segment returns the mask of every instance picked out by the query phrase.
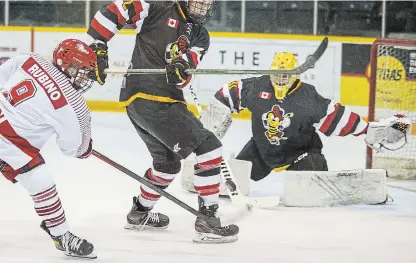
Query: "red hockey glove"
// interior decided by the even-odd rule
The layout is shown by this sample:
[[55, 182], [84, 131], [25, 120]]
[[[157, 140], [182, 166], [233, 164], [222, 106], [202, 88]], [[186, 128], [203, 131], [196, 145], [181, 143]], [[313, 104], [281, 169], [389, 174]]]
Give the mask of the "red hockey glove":
[[89, 47], [96, 53], [97, 59], [97, 64], [95, 72], [95, 74], [92, 74], [91, 79], [93, 79], [97, 81], [100, 85], [103, 85], [107, 76], [103, 71], [109, 67], [108, 60], [108, 48], [106, 44], [104, 43], [96, 42], [98, 43], [93, 42]]
[[166, 66], [166, 73], [167, 83], [177, 85], [185, 83], [187, 79], [189, 76], [186, 72], [186, 70], [190, 69], [190, 66], [188, 62], [182, 59], [174, 59], [171, 63]]

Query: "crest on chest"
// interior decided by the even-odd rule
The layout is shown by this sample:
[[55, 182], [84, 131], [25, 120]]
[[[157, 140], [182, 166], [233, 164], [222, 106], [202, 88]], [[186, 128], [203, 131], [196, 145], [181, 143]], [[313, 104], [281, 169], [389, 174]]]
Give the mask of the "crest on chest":
[[186, 53], [189, 48], [190, 44], [189, 40], [185, 35], [181, 35], [176, 41], [170, 43], [166, 46], [165, 59], [167, 63], [170, 63], [175, 59], [182, 56], [185, 52]]
[[286, 113], [284, 109], [280, 105], [274, 104], [271, 109], [271, 110], [267, 112], [262, 115], [262, 121], [263, 125], [266, 130], [264, 134], [270, 143], [274, 145], [280, 145], [280, 140], [287, 140], [287, 137], [284, 136], [285, 132], [283, 131], [290, 126], [291, 122], [290, 118], [291, 118], [295, 115], [292, 113]]
[[180, 57], [189, 50], [190, 46], [190, 41], [189, 36], [191, 36], [192, 25], [190, 23], [186, 23], [185, 31], [178, 37], [178, 39], [170, 43], [166, 46], [165, 57], [166, 62], [169, 63], [176, 58]]

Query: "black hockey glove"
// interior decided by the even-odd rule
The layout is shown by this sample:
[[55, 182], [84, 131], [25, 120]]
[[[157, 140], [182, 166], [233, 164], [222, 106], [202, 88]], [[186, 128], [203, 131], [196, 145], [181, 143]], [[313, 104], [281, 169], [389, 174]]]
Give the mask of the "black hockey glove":
[[96, 53], [97, 59], [97, 64], [95, 72], [95, 74], [92, 74], [91, 79], [93, 79], [97, 81], [100, 85], [103, 85], [107, 76], [103, 71], [109, 67], [108, 60], [108, 48], [106, 44], [98, 42], [99, 43], [92, 43], [89, 47]]
[[171, 63], [166, 66], [166, 75], [167, 83], [176, 85], [178, 84], [182, 84], [186, 81], [189, 76], [186, 72], [186, 70], [190, 69], [190, 67], [189, 63], [182, 59], [174, 59]]

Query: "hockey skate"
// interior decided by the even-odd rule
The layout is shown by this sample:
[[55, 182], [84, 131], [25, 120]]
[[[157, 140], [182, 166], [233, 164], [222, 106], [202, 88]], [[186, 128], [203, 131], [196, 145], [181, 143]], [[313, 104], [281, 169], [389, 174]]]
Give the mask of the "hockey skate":
[[141, 205], [137, 197], [133, 197], [133, 205], [131, 210], [127, 216], [127, 224], [125, 225], [125, 229], [135, 230], [139, 230], [139, 231], [147, 229], [164, 229], [168, 227], [169, 221], [169, 217], [163, 214], [150, 212], [151, 210]]
[[65, 255], [75, 257], [83, 258], [96, 259], [97, 257], [94, 251], [94, 247], [91, 243], [84, 239], [78, 237], [73, 234], [69, 231], [64, 234], [60, 236], [55, 236], [51, 235], [50, 231], [46, 226], [44, 221], [42, 221], [41, 226], [42, 229], [49, 234], [58, 250], [63, 251]]
[[197, 218], [195, 224], [195, 229], [197, 234], [193, 241], [196, 243], [217, 244], [220, 243], [228, 243], [235, 242], [238, 238], [238, 234], [239, 230], [238, 226], [233, 224], [225, 226], [221, 226], [220, 219], [215, 215], [218, 209], [218, 205], [205, 206], [203, 201], [201, 197], [198, 197], [199, 209], [200, 212], [208, 216], [213, 218], [216, 222], [216, 226], [212, 226], [203, 220], [204, 219]]

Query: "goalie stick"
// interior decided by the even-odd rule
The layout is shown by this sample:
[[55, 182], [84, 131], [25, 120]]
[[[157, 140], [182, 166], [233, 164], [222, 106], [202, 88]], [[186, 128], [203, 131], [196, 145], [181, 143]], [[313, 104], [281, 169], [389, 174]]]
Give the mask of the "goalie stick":
[[[268, 75], [281, 74], [298, 75], [303, 73], [309, 69], [314, 67], [315, 64], [320, 58], [324, 53], [328, 45], [328, 37], [325, 37], [320, 44], [316, 50], [312, 55], [309, 55], [304, 63], [298, 67], [290, 70], [244, 70], [222, 69], [190, 69], [186, 70], [186, 74], [213, 75], [227, 75], [232, 74], [237, 75], [241, 74], [246, 75]], [[137, 69], [115, 68], [109, 68], [104, 71], [106, 75], [107, 74], [164, 74], [166, 73], [165, 69]]]
[[244, 205], [249, 207], [268, 208], [278, 206], [280, 202], [280, 196], [253, 197], [247, 196], [242, 195], [240, 190], [236, 183], [235, 178], [224, 159], [223, 158], [220, 167], [221, 173], [224, 183], [229, 194], [231, 200], [234, 204], [242, 206]]

